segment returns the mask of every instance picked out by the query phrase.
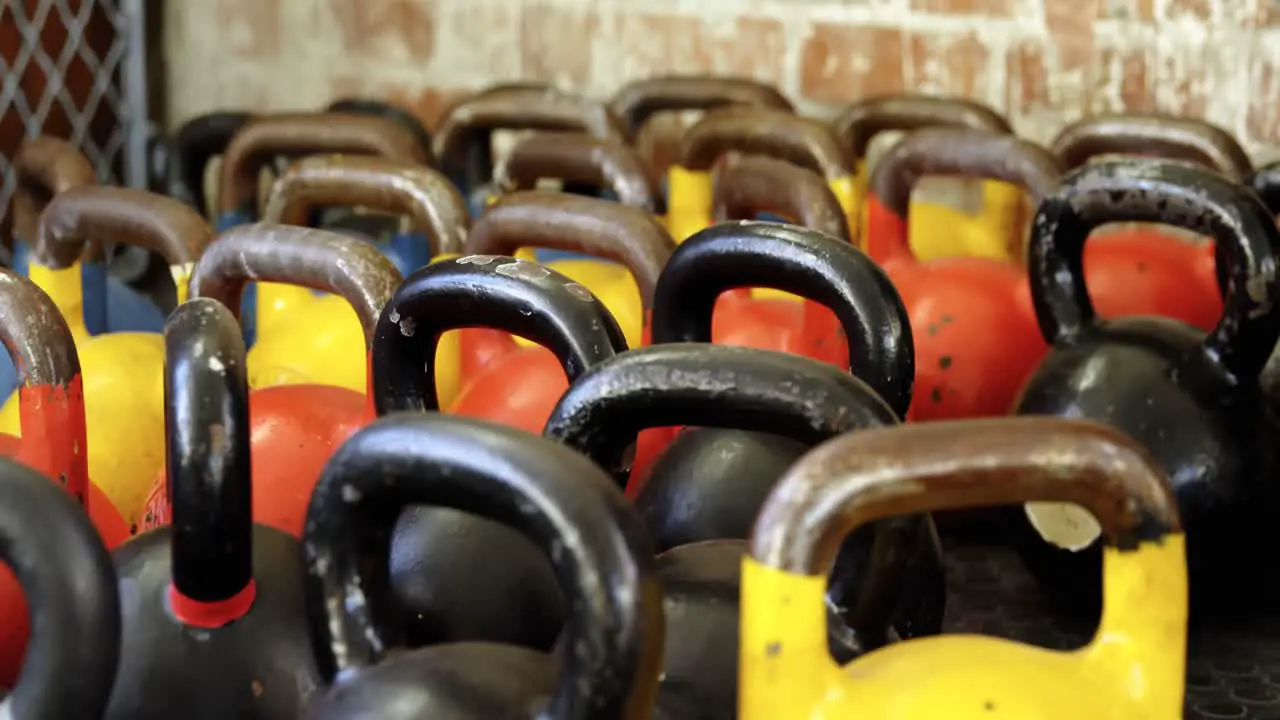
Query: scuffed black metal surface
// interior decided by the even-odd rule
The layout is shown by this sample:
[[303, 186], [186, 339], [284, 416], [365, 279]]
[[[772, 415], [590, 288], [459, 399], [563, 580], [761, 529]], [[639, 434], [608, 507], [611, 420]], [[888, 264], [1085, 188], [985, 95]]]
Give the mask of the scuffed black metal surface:
[[[1090, 621], [1063, 618], [1044, 597], [1011, 548], [944, 537], [944, 552], [950, 592], [943, 632], [952, 633], [975, 633], [1004, 637], [1055, 649], [1070, 649], [1090, 640], [1096, 625]], [[1280, 720], [1280, 604], [1272, 617], [1242, 618], [1229, 625], [1217, 624], [1195, 629], [1189, 639], [1189, 656], [1184, 717], [1188, 720]]]

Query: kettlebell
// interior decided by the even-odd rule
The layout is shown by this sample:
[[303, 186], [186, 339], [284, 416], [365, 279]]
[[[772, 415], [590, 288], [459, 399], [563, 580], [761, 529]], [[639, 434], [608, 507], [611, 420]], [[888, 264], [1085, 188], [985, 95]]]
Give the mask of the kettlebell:
[[[1254, 191], [1263, 201], [1274, 216], [1280, 216], [1280, 160], [1258, 167], [1250, 176], [1249, 183]], [[1280, 411], [1280, 352], [1273, 351], [1260, 377], [1260, 384], [1266, 400], [1275, 410]], [[1225, 287], [1226, 279], [1220, 271], [1214, 274], [1219, 288]]]
[[251, 120], [252, 115], [246, 112], [215, 112], [196, 116], [182, 125], [169, 143], [167, 173], [165, 185], [167, 194], [186, 203], [201, 212], [204, 217], [213, 219], [215, 209], [206, 201], [205, 186], [206, 169], [213, 159], [222, 154], [234, 135]]
[[[13, 256], [10, 267], [30, 277], [31, 245], [34, 241], [39, 214], [55, 195], [73, 188], [96, 184], [94, 171], [90, 162], [71, 142], [51, 137], [40, 137], [23, 142], [12, 161], [16, 182], [11, 206]], [[164, 312], [153, 300], [110, 273], [104, 247], [99, 242], [88, 243], [79, 260], [79, 308], [63, 307], [64, 312], [80, 315], [72, 332], [95, 335], [107, 332], [158, 332], [163, 326]], [[13, 390], [12, 371], [0, 361], [0, 396], [6, 396]]]
[[[1038, 208], [1029, 248], [1031, 294], [1041, 333], [1053, 346], [1024, 387], [1015, 412], [1094, 420], [1123, 431], [1145, 447], [1171, 481], [1186, 530], [1192, 617], [1246, 609], [1269, 589], [1268, 573], [1259, 573], [1251, 552], [1269, 546], [1274, 512], [1278, 505], [1277, 421], [1262, 401], [1257, 378], [1280, 335], [1280, 313], [1272, 303], [1280, 289], [1280, 233], [1271, 214], [1251, 190], [1213, 171], [1185, 163], [1147, 159], [1097, 161], [1072, 172]], [[1152, 317], [1098, 318], [1081, 269], [1085, 242], [1099, 225], [1116, 222], [1160, 223], [1189, 230], [1216, 240], [1227, 278], [1224, 313], [1215, 329], [1207, 334], [1175, 320]], [[1078, 506], [1030, 503], [1017, 526], [1022, 530], [1021, 556], [1048, 592], [1071, 608], [1096, 611], [1099, 603], [1100, 528]]]
[[[360, 97], [345, 97], [334, 101], [326, 108], [327, 112], [381, 117], [394, 121], [412, 133], [419, 145], [429, 152], [432, 146], [432, 136], [420, 120], [413, 114], [404, 108], [376, 99]], [[429, 154], [427, 160], [430, 164], [433, 159]]]
[[[847, 220], [837, 198], [820, 175], [808, 169], [766, 156], [744, 154], [733, 151], [721, 156], [716, 166], [712, 199], [712, 216], [717, 221], [762, 219], [764, 214], [771, 214], [846, 242], [851, 241]], [[745, 288], [730, 291], [720, 298], [714, 315], [712, 338], [717, 343], [774, 349], [801, 354], [842, 367], [848, 366], [847, 346], [838, 320], [830, 310], [819, 304], [806, 301], [798, 303], [790, 298], [752, 297], [753, 290]]]
[[[655, 465], [653, 476], [635, 501], [658, 551], [668, 625], [661, 687], [698, 698], [708, 717], [736, 718], [740, 569], [752, 523], [776, 480], [811, 447], [843, 433], [898, 424], [893, 410], [863, 381], [830, 365], [788, 353], [678, 341], [630, 351], [594, 366], [568, 389], [548, 421], [544, 434], [586, 454], [624, 486], [630, 470], [623, 456], [640, 431], [652, 427], [694, 423]], [[929, 515], [915, 515], [881, 522], [845, 539], [829, 580], [830, 652], [843, 663], [893, 640], [940, 632], [946, 597], [939, 540]], [[849, 288], [868, 287], [869, 260], [866, 269], [849, 277]], [[673, 321], [660, 315], [665, 330]], [[700, 234], [681, 247], [700, 242]]]
[[739, 77], [692, 74], [671, 74], [638, 79], [622, 85], [609, 101], [609, 107], [624, 122], [629, 138], [634, 139], [649, 119], [658, 113], [694, 110], [706, 110], [726, 106], [738, 106], [792, 110], [792, 105], [776, 87], [747, 77]]
[[[349, 718], [468, 720], [527, 717], [566, 720], [640, 720], [652, 717], [663, 638], [662, 592], [653, 561], [653, 549], [634, 510], [604, 472], [583, 457], [549, 440], [481, 421], [438, 415], [386, 416], [353, 436], [330, 460], [311, 500], [303, 543], [308, 572], [307, 606], [320, 667], [331, 687], [306, 715], [312, 720], [345, 720]], [[414, 504], [472, 516], [502, 527], [552, 565], [570, 603], [561, 659], [536, 650], [490, 642], [453, 642], [408, 651], [394, 612], [385, 559], [393, 541], [390, 529], [395, 517]], [[453, 583], [462, 578], [435, 577], [434, 582]], [[496, 554], [489, 563], [509, 560]]]
[[540, 130], [581, 132], [596, 137], [626, 142], [626, 134], [621, 122], [605, 105], [579, 94], [566, 92], [538, 83], [513, 83], [484, 90], [454, 105], [441, 116], [433, 140], [433, 149], [439, 168], [447, 174], [469, 199], [473, 216], [482, 215], [489, 192], [487, 185], [493, 176], [492, 133], [498, 130]]
[[[517, 143], [495, 168], [493, 178], [494, 191], [501, 194], [537, 189], [540, 180], [546, 178], [560, 179], [565, 190], [598, 196], [642, 209], [659, 216], [665, 212], [665, 203], [657, 178], [633, 146], [617, 139], [596, 137], [580, 132], [535, 132]], [[540, 259], [552, 257], [539, 255]]]
[[116, 673], [121, 644], [120, 606], [111, 557], [82, 507], [65, 490], [34, 469], [3, 458], [0, 462], [0, 561], [15, 574], [31, 609], [32, 630], [27, 661], [15, 687], [0, 691], [0, 717], [72, 720], [98, 720], [103, 717]]
[[[911, 403], [914, 375], [912, 335], [902, 303], [887, 276], [857, 248], [821, 233], [791, 225], [753, 221], [736, 221], [713, 226], [686, 240], [669, 259], [655, 289], [652, 342], [709, 342], [712, 338], [712, 318], [718, 296], [737, 287], [771, 288], [794, 294], [829, 308], [840, 320], [848, 347], [849, 369], [887, 403], [895, 417], [902, 418]], [[757, 482], [768, 485], [775, 477], [767, 469], [791, 462], [790, 456], [768, 462], [754, 456], [719, 455], [714, 439], [719, 433], [692, 432], [678, 434], [665, 451], [652, 434], [640, 443], [629, 493], [644, 493], [649, 482], [671, 487], [672, 499], [693, 497], [723, 483], [732, 488], [747, 480], [733, 474], [758, 467], [764, 473]], [[652, 468], [651, 478], [645, 470], [661, 456], [664, 469]], [[761, 443], [760, 452], [777, 452], [772, 443]], [[717, 462], [729, 463], [721, 471], [710, 472]], [[690, 478], [695, 467], [699, 479]]]
[[[439, 410], [433, 372], [440, 335], [462, 326], [491, 327], [528, 338], [554, 353], [565, 375], [573, 379], [596, 363], [626, 349], [620, 331], [603, 305], [581, 286], [536, 263], [491, 255], [471, 255], [426, 266], [408, 277], [385, 306], [376, 326], [372, 357], [372, 396], [378, 416], [401, 411], [431, 412]], [[399, 515], [391, 542], [390, 579], [410, 645], [465, 641], [501, 642], [546, 651], [555, 640], [567, 612], [550, 563], [509, 527], [447, 508], [421, 506]], [[476, 572], [501, 557], [502, 572]], [[517, 388], [522, 367], [514, 365], [512, 387]]]
[[[404, 275], [428, 263], [432, 256], [441, 253], [460, 254], [470, 222], [465, 200], [441, 173], [414, 161], [366, 155], [327, 154], [304, 157], [289, 165], [274, 184], [262, 216], [263, 222], [297, 225], [307, 225], [315, 210], [326, 206], [356, 210], [342, 217], [331, 217], [323, 224], [325, 229], [372, 240]], [[413, 228], [402, 228], [401, 216], [407, 216]]]
[[683, 135], [679, 161], [669, 168], [668, 228], [678, 243], [711, 224], [713, 183], [711, 171], [718, 158], [731, 150], [769, 156], [792, 163], [819, 173], [828, 183], [850, 222], [856, 219], [854, 199], [855, 168], [852, 158], [829, 127], [815, 119], [796, 116], [791, 111], [728, 106], [709, 111]]
[[[220, 171], [216, 228], [220, 232], [253, 221], [257, 215], [258, 181], [262, 168], [284, 156], [291, 157], [318, 152], [371, 155], [426, 165], [431, 148], [421, 146], [411, 130], [387, 118], [366, 115], [331, 113], [282, 113], [254, 118], [234, 136], [225, 151]], [[241, 319], [247, 342], [252, 346], [260, 332], [266, 332], [269, 325], [312, 297], [309, 289], [270, 283], [251, 283], [242, 297]]]
[[123, 629], [120, 664], [106, 718], [296, 718], [319, 679], [309, 640], [304, 607], [302, 554], [297, 541], [286, 533], [252, 523], [249, 414], [244, 342], [235, 316], [215, 299], [195, 298], [178, 307], [167, 322], [164, 335], [167, 459], [173, 525], [146, 532], [115, 551]]

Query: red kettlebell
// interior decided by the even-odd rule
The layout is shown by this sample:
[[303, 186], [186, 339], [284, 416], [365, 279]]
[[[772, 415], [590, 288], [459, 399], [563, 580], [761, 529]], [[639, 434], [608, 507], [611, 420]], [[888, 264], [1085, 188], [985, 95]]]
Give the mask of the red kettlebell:
[[[731, 151], [761, 155], [785, 161], [817, 173], [829, 184], [851, 181], [855, 171], [851, 159], [827, 126], [811, 118], [802, 118], [785, 111], [729, 107], [709, 112], [684, 134], [679, 165], [686, 171], [708, 173], [722, 156]], [[784, 328], [802, 328], [803, 346], [797, 350], [800, 354], [841, 366], [847, 365], [848, 359], [842, 352], [841, 344], [826, 337], [840, 326], [828, 309], [818, 306], [809, 307], [790, 298], [756, 297], [750, 288], [740, 288], [723, 299], [724, 328], [735, 335], [747, 324], [758, 324], [763, 328], [759, 337], [767, 337], [770, 331], [778, 333]], [[776, 342], [762, 348], [792, 351]], [[710, 222], [713, 206], [705, 208]], [[788, 214], [795, 220], [796, 209], [792, 207]], [[725, 182], [717, 176], [714, 182]]]
[[122, 644], [118, 673], [104, 720], [148, 718], [298, 718], [319, 681], [306, 623], [301, 548], [296, 537], [251, 521], [255, 503], [251, 465], [251, 423], [244, 340], [236, 318], [223, 304], [208, 298], [194, 298], [174, 309], [165, 326], [165, 422], [167, 473], [173, 505], [173, 524], [148, 532], [124, 544], [113, 554], [121, 589]]
[[[292, 284], [331, 294], [347, 302], [363, 327], [367, 353], [372, 345], [377, 317], [402, 279], [392, 262], [366, 241], [331, 232], [299, 227], [261, 223], [234, 228], [217, 237], [196, 265], [190, 281], [190, 296], [214, 299], [231, 309], [239, 308], [241, 295], [250, 280]], [[250, 394], [251, 436], [253, 444], [253, 506], [255, 523], [296, 535], [301, 533], [306, 504], [323, 464], [337, 446], [374, 416], [368, 394], [346, 388], [317, 384], [295, 384], [258, 388]], [[169, 483], [161, 475], [153, 486], [144, 515], [147, 530], [168, 523]]]
[[[0, 435], [0, 453], [62, 485], [86, 511], [108, 548], [114, 548], [128, 538], [131, 531], [114, 505], [88, 478], [85, 413], [80, 364], [71, 332], [52, 300], [32, 282], [7, 269], [0, 269], [0, 337], [17, 371], [21, 436]], [[0, 687], [14, 687], [19, 680], [30, 630], [27, 602], [17, 580], [7, 566], [0, 566]]]
[[[1197, 243], [1159, 226], [1131, 226], [1099, 232], [1085, 247], [1084, 267], [1095, 309], [1101, 317], [1112, 318], [1134, 315], [1156, 315], [1180, 320], [1207, 332], [1214, 328], [1223, 310], [1222, 295], [1217, 281], [1214, 243], [1203, 238]], [[1080, 167], [1096, 156], [1112, 154], [1144, 155], [1200, 164], [1239, 182], [1247, 181], [1253, 166], [1246, 152], [1227, 131], [1202, 120], [1162, 115], [1105, 115], [1082, 119], [1064, 129], [1050, 146], [1069, 170]]]
[[[658, 215], [663, 202], [656, 180], [634, 149], [619, 140], [593, 137], [583, 133], [562, 133], [538, 132], [517, 143], [494, 171], [492, 197], [515, 192], [536, 190], [542, 178], [560, 179], [566, 192], [572, 189], [593, 196], [600, 191], [607, 191], [620, 203]], [[508, 335], [485, 329], [460, 330], [463, 376], [468, 377], [497, 355], [516, 350], [520, 346]], [[634, 281], [626, 276], [624, 268], [616, 278], [599, 278], [610, 288], [588, 286], [606, 302], [621, 302], [623, 310], [638, 307], [638, 291], [624, 286], [634, 286]], [[552, 262], [549, 266], [582, 281], [582, 275], [599, 275], [593, 267], [597, 263]], [[616, 318], [626, 333], [630, 331], [629, 344], [641, 340], [635, 332], [646, 332], [639, 326], [643, 317], [625, 318], [621, 312]], [[538, 259], [513, 250], [508, 253], [526, 259]], [[635, 323], [629, 330], [626, 323], [629, 319]]]
[[[465, 245], [471, 256], [493, 258], [488, 262], [508, 262], [500, 256], [512, 254], [520, 247], [545, 247], [588, 254], [616, 261], [630, 270], [639, 291], [645, 328], [653, 296], [653, 289], [673, 247], [670, 237], [650, 214], [640, 209], [605, 200], [568, 194], [531, 191], [502, 196], [476, 223]], [[453, 413], [505, 423], [539, 433], [551, 409], [576, 374], [586, 368], [565, 366], [557, 348], [528, 347], [504, 354], [464, 381], [457, 400], [448, 410]], [[589, 290], [576, 282], [570, 285], [583, 301], [598, 302]], [[509, 270], [539, 274], [554, 270], [532, 263]], [[589, 329], [594, 335], [604, 331], [606, 327]], [[608, 327], [617, 327], [610, 314]], [[605, 352], [604, 346], [593, 353]]]
[[909, 249], [907, 217], [912, 187], [926, 174], [1002, 180], [1025, 188], [1036, 202], [1056, 187], [1062, 174], [1056, 158], [1042, 147], [1007, 134], [956, 127], [934, 127], [911, 132], [880, 159], [869, 181], [868, 254], [887, 271], [907, 307], [915, 343], [916, 393], [907, 420], [933, 420], [1001, 415], [1008, 412], [1022, 383], [1047, 350], [1031, 311], [1026, 276], [1021, 268], [1002, 261], [978, 257], [954, 257], [919, 262]]

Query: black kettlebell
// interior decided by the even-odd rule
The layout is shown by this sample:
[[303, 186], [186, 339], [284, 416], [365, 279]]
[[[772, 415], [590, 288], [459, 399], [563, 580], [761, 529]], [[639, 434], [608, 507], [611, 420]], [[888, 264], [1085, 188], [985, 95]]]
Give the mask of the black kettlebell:
[[[372, 354], [372, 391], [377, 415], [408, 410], [426, 412], [439, 410], [434, 381], [434, 364], [440, 337], [448, 331], [465, 327], [491, 328], [522, 336], [548, 348], [560, 358], [571, 381], [590, 366], [626, 348], [621, 331], [605, 307], [588, 292], [571, 292], [569, 278], [539, 264], [505, 257], [472, 255], [429, 265], [411, 273], [383, 309], [376, 330]], [[540, 551], [509, 526], [447, 507], [410, 508], [397, 519], [391, 546], [390, 570], [395, 598], [404, 610], [405, 633], [411, 645], [466, 641], [500, 642], [545, 650], [551, 647], [562, 627], [566, 609], [551, 566]], [[482, 571], [500, 562], [500, 570]]]
[[[568, 389], [549, 420], [544, 434], [582, 452], [610, 472], [621, 487], [630, 475], [624, 452], [644, 428], [688, 424], [734, 430], [701, 429], [687, 433], [704, 438], [675, 475], [664, 473], [660, 459], [653, 474], [662, 487], [644, 485], [637, 503], [659, 547], [668, 629], [662, 687], [699, 698], [708, 717], [736, 718], [740, 566], [753, 523], [766, 496], [788, 465], [811, 447], [847, 431], [897, 425], [895, 413], [863, 381], [827, 363], [781, 352], [694, 343], [671, 343], [629, 351], [593, 367]], [[945, 588], [938, 538], [929, 515], [917, 515], [887, 521], [860, 530], [845, 540], [829, 581], [828, 599], [833, 612], [829, 639], [832, 653], [841, 663], [895, 639], [939, 632], [945, 603]]]
[[246, 376], [244, 343], [236, 318], [216, 300], [197, 298], [178, 306], [165, 325], [165, 413], [172, 524], [129, 540], [115, 552], [123, 620], [123, 647], [107, 719], [166, 718], [296, 718], [319, 680], [308, 638], [302, 584], [304, 573], [299, 542], [284, 532], [252, 523], [248, 386]]
[[[651, 717], [663, 640], [662, 593], [653, 562], [653, 549], [633, 508], [604, 472], [583, 457], [558, 444], [518, 430], [457, 416], [401, 414], [381, 419], [358, 432], [331, 457], [313, 492], [303, 537], [308, 572], [307, 601], [315, 646], [324, 677], [334, 685], [307, 713], [314, 720], [348, 720], [352, 718], [460, 720], [519, 718], [638, 720]], [[458, 642], [405, 651], [386, 561], [396, 517], [413, 504], [475, 514], [507, 528], [538, 549], [559, 579], [570, 609], [563, 646], [564, 659], [524, 647], [487, 642]], [[507, 557], [496, 555], [470, 570], [473, 574], [504, 573]], [[465, 577], [437, 577], [434, 582], [467, 582]]]
[[108, 552], [81, 505], [65, 489], [37, 471], [7, 459], [0, 459], [0, 561], [12, 571], [27, 599], [31, 620], [31, 633], [22, 671], [15, 688], [0, 692], [0, 718], [78, 720], [97, 720], [103, 717], [116, 675], [121, 643], [121, 622], [117, 580]]
[[[1069, 174], [1060, 189], [1042, 202], [1035, 217], [1028, 255], [1031, 295], [1041, 330], [1052, 349], [1026, 383], [1016, 413], [1089, 419], [1116, 427], [1144, 445], [1172, 481], [1187, 536], [1192, 616], [1245, 609], [1266, 595], [1269, 573], [1259, 573], [1255, 556], [1273, 545], [1271, 525], [1279, 502], [1276, 418], [1262, 402], [1258, 378], [1280, 335], [1280, 311], [1275, 307], [1280, 288], [1280, 236], [1272, 216], [1253, 191], [1217, 173], [1188, 163], [1132, 158], [1090, 164]], [[1213, 238], [1227, 279], [1224, 315], [1209, 335], [1174, 320], [1146, 317], [1103, 320], [1096, 316], [1082, 273], [1083, 246], [1094, 228], [1113, 222], [1163, 223]], [[1030, 570], [1052, 596], [1077, 609], [1099, 611], [1101, 570], [1097, 525], [1078, 508], [1061, 505], [1028, 505], [1019, 516], [1020, 551]]]
[[[1264, 202], [1273, 216], [1280, 216], [1280, 161], [1276, 161], [1256, 169], [1249, 178], [1249, 182], [1254, 191]], [[1280, 352], [1273, 351], [1260, 377], [1260, 385], [1265, 399], [1272, 408], [1280, 410]], [[1223, 265], [1219, 263], [1218, 279], [1220, 288], [1224, 286]]]
[[[651, 326], [652, 343], [710, 343], [713, 307], [721, 292], [741, 287], [772, 287], [830, 307], [846, 335], [852, 375], [888, 405], [879, 422], [889, 424], [902, 417], [910, 403], [914, 374], [914, 350], [905, 308], [887, 276], [860, 249], [823, 233], [791, 225], [750, 221], [720, 223], [691, 236], [673, 252], [655, 288]], [[744, 410], [722, 412], [704, 398], [713, 425], [726, 429], [681, 431], [654, 464], [636, 499], [660, 551], [698, 540], [747, 536], [761, 502], [780, 474], [812, 444], [826, 438], [768, 429], [770, 421], [743, 415]], [[802, 394], [782, 392], [773, 408], [818, 400]], [[662, 411], [678, 424], [697, 425], [702, 421], [678, 416], [685, 411]], [[744, 398], [751, 397], [752, 388], [740, 388]]]
[[213, 157], [221, 154], [235, 134], [253, 117], [247, 112], [216, 112], [197, 116], [183, 124], [170, 141], [168, 149], [167, 194], [199, 210], [204, 217], [210, 217], [214, 211], [206, 205], [204, 183], [206, 167]]

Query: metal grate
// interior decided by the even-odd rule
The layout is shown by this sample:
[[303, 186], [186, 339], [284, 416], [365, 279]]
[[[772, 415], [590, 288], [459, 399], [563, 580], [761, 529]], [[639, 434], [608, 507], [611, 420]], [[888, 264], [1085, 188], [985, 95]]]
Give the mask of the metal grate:
[[140, 66], [143, 38], [142, 3], [125, 0], [8, 0], [0, 3], [0, 178], [0, 223], [8, 211], [15, 183], [10, 161], [23, 139], [45, 134], [65, 138], [76, 144], [95, 166], [100, 182], [138, 184], [138, 171], [131, 167], [145, 161], [145, 149], [132, 147], [146, 136], [136, 131], [147, 123], [145, 97], [132, 69]]

